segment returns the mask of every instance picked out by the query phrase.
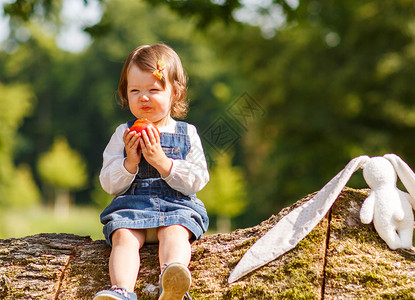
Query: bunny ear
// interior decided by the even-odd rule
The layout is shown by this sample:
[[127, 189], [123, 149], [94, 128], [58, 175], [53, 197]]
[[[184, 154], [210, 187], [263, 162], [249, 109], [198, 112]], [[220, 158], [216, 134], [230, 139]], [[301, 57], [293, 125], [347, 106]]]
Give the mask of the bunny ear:
[[250, 272], [259, 268], [295, 247], [321, 220], [326, 214], [354, 172], [360, 168], [370, 157], [365, 156], [359, 156], [350, 161], [342, 171], [340, 172], [330, 181], [311, 199], [301, 206], [295, 209], [283, 218], [248, 250], [237, 265], [228, 278], [228, 282], [232, 283]]
[[395, 154], [387, 154], [383, 157], [389, 160], [393, 166], [398, 176], [408, 192], [411, 196], [411, 197], [415, 199], [415, 175], [411, 168], [398, 156]]

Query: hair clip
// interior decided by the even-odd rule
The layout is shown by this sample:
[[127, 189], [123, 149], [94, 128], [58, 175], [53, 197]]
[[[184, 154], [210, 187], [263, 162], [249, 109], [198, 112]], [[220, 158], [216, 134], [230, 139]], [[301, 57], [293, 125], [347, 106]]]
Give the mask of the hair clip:
[[157, 63], [157, 68], [152, 74], [160, 80], [162, 79], [163, 75], [162, 71], [165, 69], [166, 65], [162, 60], [158, 60]]

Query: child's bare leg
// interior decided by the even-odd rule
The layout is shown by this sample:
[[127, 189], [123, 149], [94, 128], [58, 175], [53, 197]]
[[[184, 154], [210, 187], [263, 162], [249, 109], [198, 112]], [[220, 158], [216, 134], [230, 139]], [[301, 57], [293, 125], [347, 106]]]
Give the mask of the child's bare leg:
[[112, 235], [112, 248], [109, 263], [109, 271], [112, 285], [126, 288], [129, 292], [133, 292], [137, 278], [140, 265], [139, 249], [144, 245], [146, 234], [146, 230], [134, 230], [121, 228], [115, 231]]
[[163, 227], [158, 228], [159, 252], [159, 258], [160, 266], [162, 267], [173, 262], [178, 262], [188, 266], [190, 262], [191, 256], [191, 246], [189, 240], [191, 236], [191, 232], [184, 227], [180, 225], [173, 225], [169, 226]]
[[178, 225], [169, 226], [158, 228], [159, 250], [159, 258], [162, 274], [160, 278], [160, 295], [159, 300], [177, 300], [182, 299], [189, 289], [191, 284], [191, 275], [187, 267], [189, 265], [191, 257], [191, 248], [189, 240], [191, 234], [185, 227]]

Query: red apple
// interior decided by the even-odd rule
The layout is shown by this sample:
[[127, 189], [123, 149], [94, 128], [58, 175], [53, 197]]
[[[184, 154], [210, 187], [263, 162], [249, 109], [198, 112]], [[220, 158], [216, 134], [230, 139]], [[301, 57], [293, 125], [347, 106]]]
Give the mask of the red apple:
[[130, 129], [130, 132], [140, 132], [144, 130], [148, 130], [147, 128], [152, 126], [152, 127], [156, 128], [157, 132], [160, 137], [160, 133], [154, 123], [147, 119], [137, 119]]

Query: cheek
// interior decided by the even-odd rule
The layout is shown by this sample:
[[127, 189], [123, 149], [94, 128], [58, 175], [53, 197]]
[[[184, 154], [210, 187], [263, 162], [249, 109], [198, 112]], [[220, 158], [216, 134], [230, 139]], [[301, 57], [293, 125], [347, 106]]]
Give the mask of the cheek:
[[138, 104], [137, 97], [132, 96], [130, 95], [128, 99], [127, 105], [130, 109], [130, 110], [135, 108], [136, 106], [137, 108], [137, 102]]
[[164, 98], [164, 99], [161, 104], [164, 108], [168, 108], [168, 110], [171, 106], [172, 102], [174, 98], [174, 95], [173, 94], [169, 92], [168, 94], [167, 92]]
[[138, 102], [139, 96], [136, 94], [130, 94], [128, 97], [128, 101], [129, 103], [133, 103]]
[[166, 111], [170, 110], [171, 105], [171, 101], [166, 101], [162, 103], [161, 106], [164, 111]]

